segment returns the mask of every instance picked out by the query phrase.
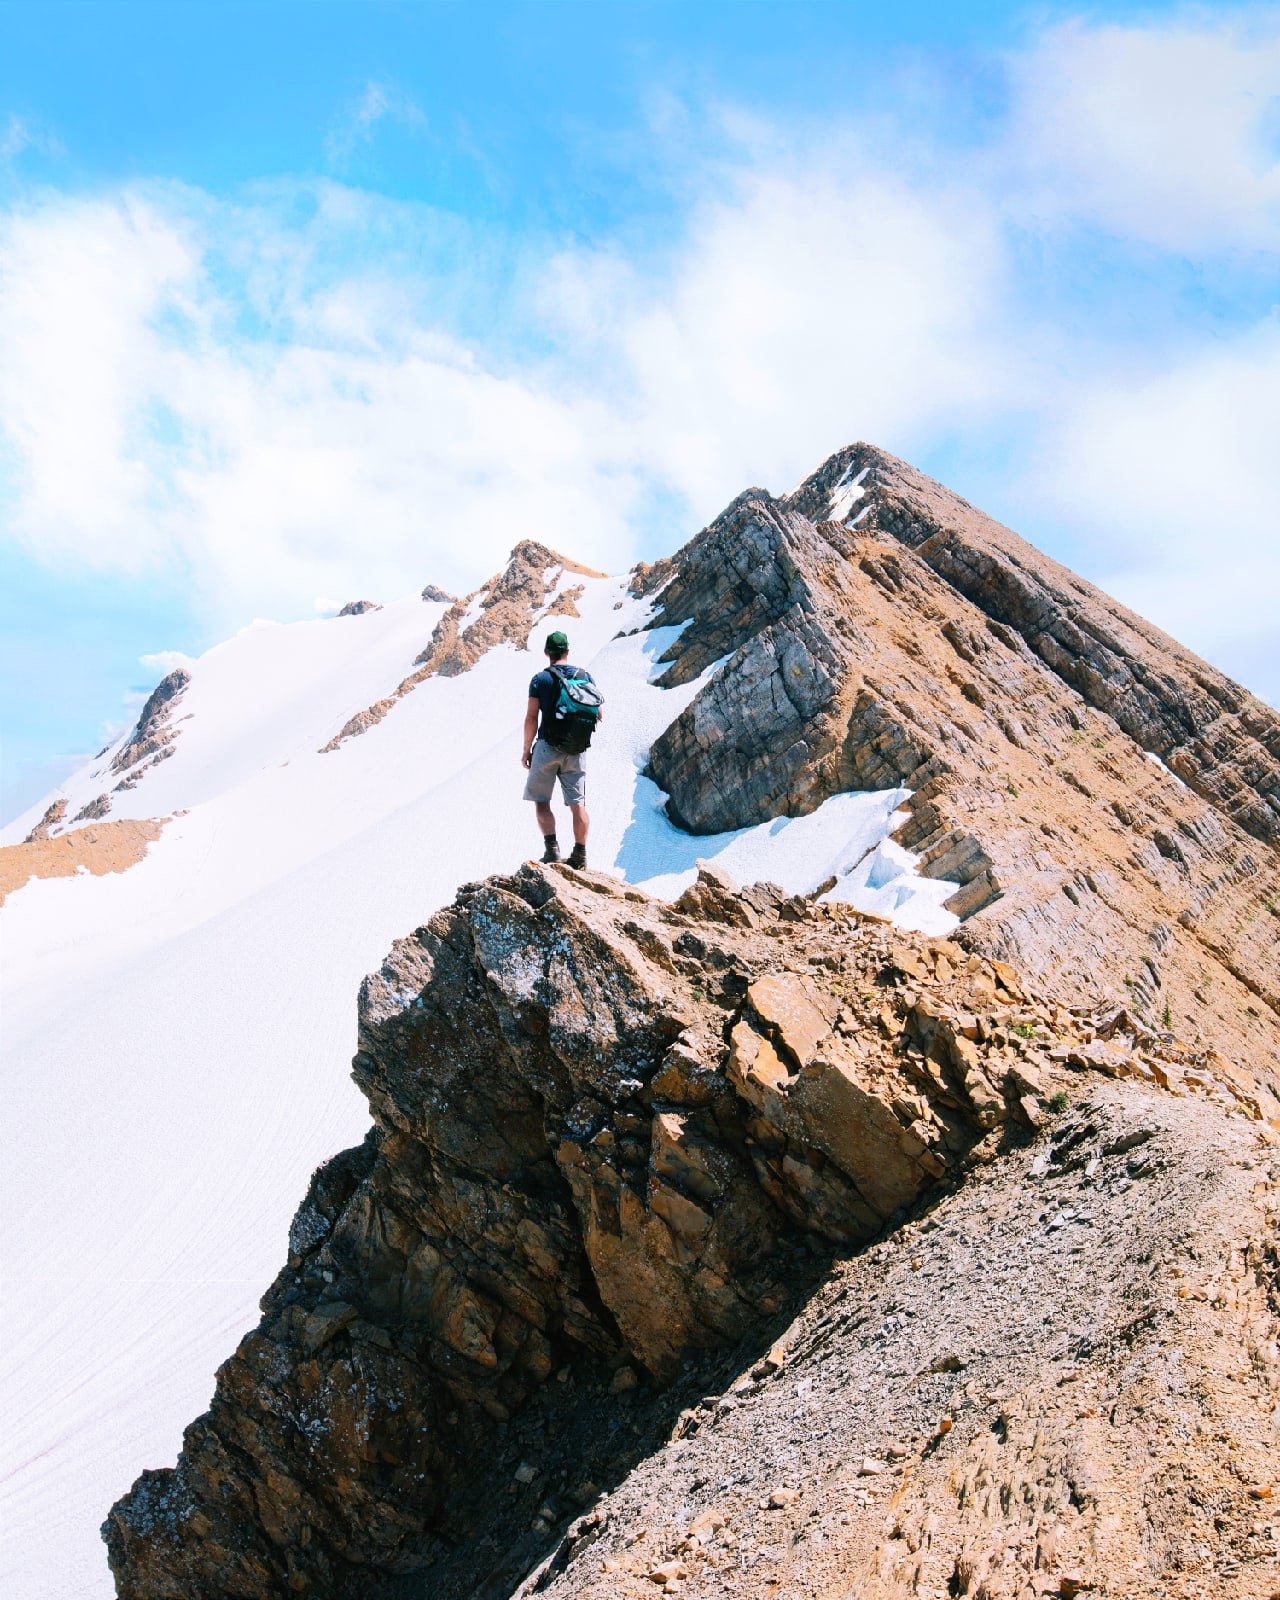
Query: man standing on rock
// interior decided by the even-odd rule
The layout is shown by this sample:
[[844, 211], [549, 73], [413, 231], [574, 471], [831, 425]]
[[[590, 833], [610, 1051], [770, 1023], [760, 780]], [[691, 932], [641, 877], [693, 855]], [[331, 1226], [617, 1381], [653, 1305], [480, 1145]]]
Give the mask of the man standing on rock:
[[523, 766], [529, 771], [523, 798], [535, 803], [537, 820], [544, 839], [543, 863], [560, 860], [555, 821], [550, 803], [557, 777], [572, 817], [574, 844], [567, 865], [585, 869], [589, 819], [585, 804], [585, 775], [583, 754], [600, 719], [602, 699], [589, 672], [567, 664], [568, 638], [558, 629], [547, 636], [544, 648], [549, 664], [531, 679], [524, 727]]

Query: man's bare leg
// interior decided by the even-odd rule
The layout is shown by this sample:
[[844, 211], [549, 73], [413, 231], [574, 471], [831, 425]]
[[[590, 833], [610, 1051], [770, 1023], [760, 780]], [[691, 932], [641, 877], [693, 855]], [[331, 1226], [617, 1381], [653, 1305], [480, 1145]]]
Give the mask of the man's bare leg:
[[546, 802], [535, 802], [535, 809], [538, 825], [544, 837], [556, 834], [556, 824], [551, 805]]
[[587, 866], [586, 845], [589, 828], [589, 817], [584, 804], [571, 804], [569, 808], [571, 813], [575, 842], [567, 864], [572, 868], [581, 869]]

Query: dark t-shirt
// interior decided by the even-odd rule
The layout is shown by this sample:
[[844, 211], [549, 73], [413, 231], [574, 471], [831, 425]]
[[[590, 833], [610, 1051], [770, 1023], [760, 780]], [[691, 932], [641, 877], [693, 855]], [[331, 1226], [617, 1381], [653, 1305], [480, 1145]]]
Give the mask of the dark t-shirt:
[[[529, 685], [529, 696], [538, 700], [540, 708], [539, 737], [543, 737], [543, 730], [554, 714], [559, 694], [559, 680], [556, 673], [549, 668], [545, 668], [534, 676]], [[565, 662], [559, 662], [557, 666], [561, 674], [574, 676], [593, 684], [595, 680], [583, 669], [578, 669]]]

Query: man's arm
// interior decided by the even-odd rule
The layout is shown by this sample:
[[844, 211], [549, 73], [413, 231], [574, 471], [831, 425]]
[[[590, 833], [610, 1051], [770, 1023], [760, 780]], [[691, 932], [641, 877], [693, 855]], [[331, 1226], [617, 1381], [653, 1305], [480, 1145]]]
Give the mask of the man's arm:
[[524, 727], [522, 764], [526, 769], [530, 767], [532, 750], [536, 735], [540, 706], [537, 698], [531, 695], [528, 700]]

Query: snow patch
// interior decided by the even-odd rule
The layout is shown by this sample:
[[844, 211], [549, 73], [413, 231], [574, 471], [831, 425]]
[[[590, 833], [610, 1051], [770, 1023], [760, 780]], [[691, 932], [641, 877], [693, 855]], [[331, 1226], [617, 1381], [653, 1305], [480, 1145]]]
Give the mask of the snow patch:
[[829, 502], [828, 516], [831, 521], [845, 521], [857, 500], [863, 498], [866, 492], [861, 486], [871, 468], [865, 467], [851, 480], [852, 462], [844, 475], [832, 491]]
[[886, 917], [901, 928], [932, 936], [947, 936], [961, 920], [944, 905], [960, 887], [958, 882], [926, 878], [919, 873], [915, 856], [886, 836], [830, 890], [820, 897], [824, 901], [847, 903], [859, 910]]
[[616, 862], [630, 882], [664, 899], [674, 899], [696, 879], [698, 860], [713, 862], [743, 884], [767, 879], [792, 894], [810, 894], [833, 875], [839, 881], [820, 898], [890, 918], [901, 927], [931, 935], [948, 934], [960, 920], [942, 905], [960, 886], [956, 883], [920, 877], [914, 857], [887, 837], [906, 817], [898, 808], [911, 791], [904, 789], [835, 795], [808, 816], [775, 819], [749, 828], [708, 836], [692, 836], [674, 827], [665, 813], [665, 796], [650, 779], [637, 779], [633, 823]]
[[485, 603], [489, 595], [489, 589], [486, 585], [474, 595], [459, 618], [457, 624], [457, 633], [459, 637], [482, 615]]

